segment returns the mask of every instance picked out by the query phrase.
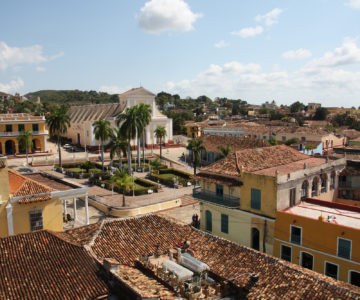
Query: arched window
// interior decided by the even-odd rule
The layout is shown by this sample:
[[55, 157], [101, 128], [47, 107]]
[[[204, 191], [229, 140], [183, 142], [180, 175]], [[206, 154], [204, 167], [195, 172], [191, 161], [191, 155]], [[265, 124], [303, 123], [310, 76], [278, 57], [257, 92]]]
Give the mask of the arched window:
[[330, 190], [336, 189], [335, 188], [335, 180], [336, 174], [334, 170], [331, 174], [330, 181]]
[[212, 231], [212, 213], [208, 210], [206, 210], [206, 230], [208, 231]]
[[321, 174], [321, 193], [326, 193], [327, 191], [327, 174]]
[[258, 229], [256, 228], [252, 228], [251, 231], [251, 247], [256, 250], [260, 250], [260, 234]]
[[301, 199], [302, 201], [306, 200], [307, 197], [308, 199], [308, 194], [309, 184], [307, 180], [306, 180], [302, 183], [301, 192]]
[[312, 191], [311, 195], [312, 197], [317, 196], [318, 196], [318, 185], [319, 181], [318, 177], [314, 177], [313, 181], [312, 182]]

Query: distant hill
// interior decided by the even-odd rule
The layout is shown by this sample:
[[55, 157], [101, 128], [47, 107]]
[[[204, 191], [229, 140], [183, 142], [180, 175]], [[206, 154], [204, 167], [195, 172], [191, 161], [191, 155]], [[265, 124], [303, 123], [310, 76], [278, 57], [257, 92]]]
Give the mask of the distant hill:
[[31, 101], [35, 101], [37, 97], [40, 97], [42, 103], [46, 103], [50, 104], [55, 103], [61, 103], [70, 105], [91, 104], [109, 103], [113, 103], [118, 101], [117, 95], [111, 95], [106, 93], [93, 91], [68, 90], [42, 90], [30, 93], [24, 95]]

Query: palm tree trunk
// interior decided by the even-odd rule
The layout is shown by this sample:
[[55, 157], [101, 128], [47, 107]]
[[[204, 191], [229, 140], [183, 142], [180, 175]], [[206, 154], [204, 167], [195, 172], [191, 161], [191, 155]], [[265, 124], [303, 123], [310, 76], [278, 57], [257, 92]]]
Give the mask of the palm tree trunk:
[[26, 163], [28, 166], [28, 141], [26, 141]]
[[101, 152], [102, 166], [102, 171], [104, 171], [104, 145], [102, 140], [101, 143]]
[[128, 146], [128, 172], [131, 177], [132, 166], [131, 163], [131, 147], [130, 142], [131, 144], [131, 139], [129, 139]]
[[62, 168], [62, 164], [61, 153], [61, 147], [60, 136], [58, 133], [58, 146], [59, 158], [59, 162], [60, 168]]
[[122, 158], [122, 154], [120, 150], [119, 161], [119, 165], [121, 170], [123, 167]]
[[122, 205], [124, 208], [126, 204], [125, 201], [125, 191], [123, 191], [123, 201]]
[[162, 159], [162, 138], [160, 138], [160, 159]]
[[143, 156], [143, 163], [145, 166], [145, 130], [144, 130], [142, 138], [143, 138], [143, 150], [142, 148]]
[[140, 141], [139, 134], [137, 134], [137, 153], [138, 167], [140, 167]]

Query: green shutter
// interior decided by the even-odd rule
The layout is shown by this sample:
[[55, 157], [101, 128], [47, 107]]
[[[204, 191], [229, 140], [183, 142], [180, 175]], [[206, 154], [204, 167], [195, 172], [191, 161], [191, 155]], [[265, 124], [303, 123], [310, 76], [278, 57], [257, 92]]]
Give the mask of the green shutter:
[[351, 241], [340, 238], [339, 237], [338, 244], [338, 256], [346, 259], [350, 259], [351, 251]]
[[228, 215], [224, 214], [221, 214], [221, 232], [226, 233], [228, 233]]
[[261, 208], [261, 190], [251, 188], [251, 208], [260, 210]]

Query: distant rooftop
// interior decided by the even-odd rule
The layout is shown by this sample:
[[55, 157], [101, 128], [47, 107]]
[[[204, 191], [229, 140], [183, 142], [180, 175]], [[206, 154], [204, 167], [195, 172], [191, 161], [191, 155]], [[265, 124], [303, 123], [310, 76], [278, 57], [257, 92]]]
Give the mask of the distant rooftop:
[[[360, 210], [355, 207], [344, 205], [340, 205], [335, 203], [318, 200], [314, 203], [310, 200], [308, 201], [304, 201], [297, 205], [287, 209], [282, 212], [284, 212], [309, 218], [316, 220], [321, 216], [325, 217], [325, 222], [328, 222], [357, 229], [360, 229]], [[335, 216], [328, 221], [328, 216]]]

